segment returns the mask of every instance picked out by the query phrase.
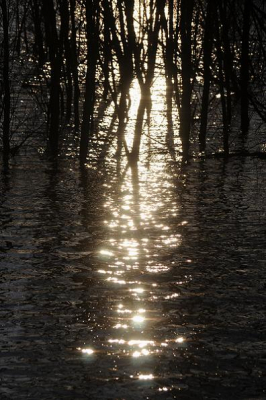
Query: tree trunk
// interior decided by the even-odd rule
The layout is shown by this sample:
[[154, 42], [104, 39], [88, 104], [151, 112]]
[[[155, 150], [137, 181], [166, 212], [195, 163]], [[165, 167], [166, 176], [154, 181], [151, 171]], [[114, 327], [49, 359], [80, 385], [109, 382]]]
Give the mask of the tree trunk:
[[76, 0], [70, 0], [70, 7], [71, 29], [71, 64], [73, 77], [74, 89], [74, 118], [75, 130], [78, 131], [80, 122], [79, 117], [79, 105], [80, 91], [79, 87], [78, 68], [77, 50], [76, 35], [75, 14], [76, 4]]
[[238, 85], [235, 78], [233, 67], [233, 60], [231, 48], [232, 42], [229, 37], [230, 21], [228, 21], [229, 17], [229, 13], [233, 12], [232, 11], [232, 7], [236, 4], [228, 4], [228, 0], [224, 0], [223, 2], [218, 2], [219, 8], [220, 17], [222, 26], [222, 37], [223, 49], [224, 69], [226, 92], [226, 102], [227, 114], [228, 128], [230, 129], [231, 122], [232, 116], [232, 107], [231, 94], [232, 88], [235, 92], [239, 90], [238, 89]]
[[[150, 90], [154, 77], [155, 64], [159, 37], [159, 31], [162, 24], [162, 20], [161, 16], [165, 5], [165, 0], [156, 0], [156, 13], [155, 17], [154, 28], [152, 26], [152, 18], [150, 18], [150, 26], [148, 32], [148, 36], [147, 65], [147, 69], [145, 78], [145, 82], [140, 74], [140, 70], [137, 75], [141, 89], [141, 99], [138, 111], [138, 116], [142, 121], [146, 109], [148, 119], [150, 118], [151, 106], [151, 92]], [[140, 147], [142, 131], [142, 122], [139, 124], [137, 120], [136, 124], [132, 150], [130, 154], [131, 162], [137, 162], [139, 158]], [[135, 53], [135, 61], [136, 65], [138, 64], [136, 58], [136, 51]], [[150, 3], [151, 10], [150, 11], [152, 14], [152, 4]]]
[[182, 79], [182, 92], [181, 103], [180, 126], [180, 137], [182, 142], [183, 158], [185, 160], [187, 160], [189, 153], [189, 143], [191, 124], [191, 101], [192, 85], [191, 81], [192, 77], [191, 46], [191, 28], [194, 4], [194, 0], [181, 0], [181, 16], [180, 23], [181, 45], [181, 61], [182, 65], [181, 69]]
[[38, 0], [32, 0], [32, 5], [31, 3], [33, 17], [34, 29], [35, 40], [34, 47], [34, 51], [35, 53], [38, 57], [39, 66], [42, 67], [45, 62], [45, 56], [43, 44], [43, 35], [41, 27], [40, 11], [39, 2]]
[[52, 158], [56, 157], [58, 153], [59, 129], [60, 100], [60, 80], [61, 76], [62, 54], [60, 53], [59, 46], [56, 23], [56, 16], [54, 8], [53, 0], [42, 0], [42, 7], [45, 25], [46, 42], [49, 49], [49, 57], [51, 64], [51, 85], [50, 92], [49, 113], [50, 117], [49, 136], [49, 148]]
[[137, 162], [139, 158], [139, 156], [141, 140], [145, 110], [147, 111], [147, 117], [148, 119], [150, 114], [151, 108], [151, 97], [150, 88], [149, 86], [145, 86], [145, 87], [142, 91], [140, 103], [138, 109], [135, 127], [135, 130], [133, 143], [132, 150], [130, 154], [130, 160], [133, 164]]
[[93, 118], [95, 101], [96, 79], [96, 72], [99, 55], [99, 6], [97, 1], [86, 0], [86, 9], [87, 31], [87, 63], [88, 61], [86, 77], [85, 98], [83, 112], [83, 119], [81, 129], [80, 152], [80, 163], [83, 165], [86, 161], [89, 143], [89, 141], [93, 133]]
[[72, 97], [73, 91], [71, 71], [72, 56], [71, 52], [71, 48], [69, 38], [69, 17], [68, 0], [59, 0], [59, 4], [61, 23], [60, 35], [60, 39], [59, 43], [61, 48], [59, 53], [64, 54], [65, 58], [65, 71], [66, 93], [67, 97], [66, 98], [66, 119], [68, 123], [71, 117], [72, 105]]
[[244, 5], [243, 23], [242, 40], [241, 64], [240, 69], [240, 79], [241, 101], [241, 126], [242, 134], [245, 135], [248, 133], [249, 125], [249, 98], [248, 94], [249, 78], [249, 38], [250, 24], [250, 20], [252, 5], [252, 0], [245, 0]]
[[204, 153], [206, 146], [206, 137], [208, 116], [209, 100], [209, 96], [211, 76], [211, 70], [210, 70], [212, 59], [213, 30], [213, 10], [214, 0], [208, 0], [206, 14], [204, 35], [203, 46], [203, 74], [204, 82], [202, 99], [201, 120], [199, 139], [200, 147], [200, 151]]
[[[132, 82], [133, 78], [133, 51], [134, 45], [128, 36], [126, 38], [125, 29], [125, 24], [123, 19], [122, 4], [122, 0], [119, 0], [119, 5], [120, 25], [123, 26], [121, 37], [122, 39], [122, 46], [123, 50], [121, 53], [121, 58], [119, 61], [120, 76], [121, 84], [121, 93], [118, 112], [119, 123], [118, 130], [118, 138], [117, 157], [119, 158], [121, 154], [123, 144], [124, 144], [127, 152], [127, 148], [125, 142], [125, 132], [126, 120], [128, 109], [127, 102], [127, 98], [129, 95], [130, 86]], [[125, 1], [125, 8], [127, 27], [130, 23], [133, 18], [134, 7], [133, 9], [134, 2], [128, 5]]]
[[225, 156], [228, 156], [229, 152], [229, 128], [228, 123], [227, 106], [225, 96], [224, 72], [223, 69], [223, 57], [221, 45], [220, 31], [219, 26], [220, 28], [220, 22], [217, 15], [216, 16], [215, 21], [216, 27], [215, 25], [216, 31], [216, 48], [217, 52], [218, 72], [218, 82], [220, 90], [221, 102], [222, 109], [223, 131], [223, 147]]
[[3, 23], [3, 35], [4, 33], [3, 42], [4, 57], [3, 66], [3, 77], [4, 99], [4, 110], [3, 133], [3, 157], [4, 165], [7, 165], [9, 157], [10, 149], [10, 118], [11, 96], [10, 92], [9, 61], [9, 35], [8, 37], [9, 31], [9, 26], [7, 6], [6, 0], [2, 0], [1, 4]]
[[174, 7], [173, 0], [169, 0], [168, 7], [168, 24], [165, 14], [164, 9], [162, 15], [162, 26], [166, 37], [166, 41], [164, 51], [165, 76], [166, 82], [166, 95], [167, 117], [167, 126], [166, 143], [170, 152], [174, 157], [174, 136], [172, 114], [172, 104], [173, 92], [174, 66], [173, 62], [174, 58], [174, 46], [173, 44], [174, 40], [173, 21], [174, 11]]

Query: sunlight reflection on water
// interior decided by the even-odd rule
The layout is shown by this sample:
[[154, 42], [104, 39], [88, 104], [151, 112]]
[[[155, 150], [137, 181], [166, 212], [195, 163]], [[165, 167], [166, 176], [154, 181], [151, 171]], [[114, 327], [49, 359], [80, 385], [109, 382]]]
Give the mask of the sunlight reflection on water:
[[[265, 300], [265, 160], [229, 159], [225, 165], [221, 160], [194, 161], [181, 172], [170, 174], [166, 154], [161, 152], [164, 139], [163, 128], [151, 122], [149, 138], [146, 125], [139, 168], [125, 170], [126, 163], [121, 163], [121, 177], [116, 176], [115, 160], [108, 160], [106, 181], [85, 179], [79, 170], [60, 165], [60, 171], [54, 172], [49, 163], [39, 162], [38, 168], [27, 159], [12, 166], [9, 180], [0, 182], [4, 189], [0, 215], [3, 223], [3, 240], [0, 244], [2, 309], [0, 331], [2, 340], [1, 375], [1, 390], [8, 398], [79, 399], [91, 398], [96, 400], [122, 398], [129, 400], [181, 398], [195, 399], [201, 391], [204, 398], [216, 398], [218, 382], [222, 398], [263, 398], [263, 384], [265, 315], [263, 308]], [[149, 141], [154, 139], [153, 153], [149, 154]]]
[[[178, 299], [180, 295], [174, 286], [167, 289], [164, 285], [164, 279], [169, 280], [174, 271], [167, 258], [176, 252], [182, 242], [181, 224], [175, 222], [179, 217], [179, 205], [173, 192], [175, 184], [166, 168], [165, 155], [159, 153], [147, 163], [147, 156], [151, 140], [155, 139], [160, 150], [162, 133], [158, 142], [157, 131], [161, 125], [163, 104], [158, 91], [153, 93], [154, 108], [151, 117], [150, 126], [144, 126], [142, 145], [143, 152], [138, 167], [126, 168], [122, 179], [117, 180], [113, 177], [112, 181], [104, 185], [106, 192], [105, 208], [109, 217], [104, 220], [107, 238], [98, 251], [98, 259], [101, 267], [97, 269], [101, 285], [110, 285], [111, 300], [107, 318], [103, 328], [108, 339], [101, 343], [106, 355], [116, 357], [113, 363], [122, 363], [121, 367], [116, 367], [117, 376], [123, 373], [130, 377], [149, 382], [155, 379], [155, 372], [159, 367], [161, 357], [172, 357], [174, 352], [185, 342], [184, 331], [180, 332], [169, 324], [169, 318], [164, 311], [163, 304]], [[131, 105], [129, 121], [135, 121], [139, 99], [138, 86], [135, 82], [131, 90]], [[129, 148], [132, 144], [135, 125], [129, 122], [126, 132], [126, 138]], [[157, 81], [161, 91], [165, 90], [164, 81]], [[128, 364], [127, 358], [133, 360]], [[122, 369], [125, 362], [125, 370]]]
[[[1, 270], [1, 337], [2, 341], [1, 382], [4, 398], [83, 399], [91, 398], [96, 400], [121, 398], [129, 400], [172, 398], [197, 399], [200, 392], [204, 398], [217, 398], [217, 381], [222, 398], [264, 398], [263, 386], [265, 315], [262, 308], [265, 303], [265, 160], [231, 158], [225, 163], [221, 160], [194, 160], [182, 170], [170, 158], [165, 149], [166, 126], [160, 92], [164, 91], [163, 81], [157, 81], [161, 86], [153, 96], [153, 108], [150, 124], [144, 123], [140, 161], [137, 168], [127, 168], [125, 159], [121, 163], [118, 177], [114, 145], [107, 159], [103, 176], [93, 165], [87, 175], [60, 160], [58, 172], [46, 160], [12, 159], [10, 173], [0, 184], [3, 189], [0, 214], [3, 228], [3, 240], [0, 244]], [[139, 95], [131, 91], [132, 103], [126, 137], [129, 147], [133, 139]]]

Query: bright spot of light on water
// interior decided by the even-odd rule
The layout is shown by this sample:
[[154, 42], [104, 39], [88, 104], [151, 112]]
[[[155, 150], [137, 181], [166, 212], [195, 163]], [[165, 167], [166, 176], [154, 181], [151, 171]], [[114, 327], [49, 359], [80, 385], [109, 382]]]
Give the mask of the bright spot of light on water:
[[180, 337], [176, 339], [176, 342], [179, 343], [183, 343], [184, 342], [184, 338], [182, 337]]
[[128, 255], [131, 256], [136, 256], [138, 254], [138, 250], [136, 249], [128, 249]]
[[105, 274], [107, 274], [107, 271], [103, 270], [98, 270], [98, 273]]
[[112, 344], [114, 343], [119, 344], [125, 344], [126, 343], [125, 340], [121, 339], [109, 339], [108, 342]]
[[129, 220], [128, 223], [128, 227], [133, 228], [134, 228], [134, 222], [131, 220]]
[[152, 374], [142, 374], [137, 377], [141, 380], [150, 380], [154, 379], [154, 375]]
[[137, 316], [132, 317], [132, 321], [135, 322], [140, 323], [144, 322], [145, 318], [139, 315], [135, 315]]
[[140, 293], [138, 294], [144, 293], [144, 289], [142, 288], [133, 288], [135, 289], [130, 289], [131, 292]]
[[132, 199], [132, 195], [125, 195], [124, 197], [124, 201], [127, 202]]
[[117, 324], [113, 327], [116, 329], [121, 329], [119, 328], [123, 329], [127, 329], [128, 327], [128, 325], [124, 324]]
[[106, 281], [113, 282], [118, 284], [123, 285], [127, 283], [125, 280], [120, 280], [114, 277], [110, 277], [106, 279]]
[[132, 313], [132, 311], [128, 309], [118, 309], [117, 312], [122, 314], [126, 313], [130, 314], [128, 313]]
[[149, 350], [145, 349], [144, 348], [141, 352], [144, 356], [148, 356], [150, 354]]
[[180, 240], [181, 236], [180, 234], [175, 234], [177, 235], [172, 235], [168, 237], [162, 236], [161, 235], [162, 241], [162, 243], [169, 247], [175, 247], [180, 244]]
[[147, 266], [147, 268], [146, 268], [148, 272], [155, 273], [165, 272], [169, 270], [169, 267], [168, 267], [164, 265], [158, 264], [160, 265], [151, 266]]
[[100, 253], [101, 255], [108, 256], [113, 256], [114, 255], [111, 251], [107, 250], [101, 250]]
[[173, 294], [165, 296], [164, 298], [168, 300], [169, 299], [176, 298], [174, 297], [179, 297], [179, 294], [177, 293], [173, 293]]
[[90, 348], [86, 348], [82, 349], [81, 348], [77, 348], [77, 350], [82, 352], [84, 354], [88, 355], [92, 355], [94, 352], [94, 350]]
[[155, 342], [154, 341], [140, 340], [130, 340], [128, 343], [129, 346], [133, 346], [138, 345], [139, 348], [142, 348], [148, 345], [150, 345], [154, 346], [155, 344]]
[[129, 240], [123, 240], [123, 242], [121, 246], [123, 247], [130, 248], [135, 248], [139, 246], [139, 244], [133, 239]]
[[137, 358], [141, 356], [141, 352], [137, 351], [136, 351], [131, 355], [135, 358]]
[[[116, 221], [112, 221], [109, 223], [109, 227], [112, 228], [118, 227], [118, 223], [114, 222]], [[106, 223], [108, 223], [107, 221]]]
[[146, 356], [150, 355], [150, 354], [149, 350], [145, 349], [140, 350], [142, 351], [134, 351], [132, 355], [134, 358], [138, 358], [142, 356]]

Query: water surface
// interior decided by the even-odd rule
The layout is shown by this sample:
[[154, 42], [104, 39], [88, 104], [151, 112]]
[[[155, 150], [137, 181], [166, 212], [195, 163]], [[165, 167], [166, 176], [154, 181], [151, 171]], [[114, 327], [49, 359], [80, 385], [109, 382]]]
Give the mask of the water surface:
[[88, 169], [87, 173], [81, 173], [74, 163], [60, 161], [56, 172], [52, 165], [35, 157], [22, 157], [12, 166], [8, 175], [1, 178], [1, 356], [1, 399], [173, 399], [265, 399], [265, 252], [265, 168], [263, 160], [231, 158], [226, 165], [222, 160], [194, 161], [182, 169], [159, 150], [134, 169], [128, 168], [119, 179], [112, 164], [103, 172]]

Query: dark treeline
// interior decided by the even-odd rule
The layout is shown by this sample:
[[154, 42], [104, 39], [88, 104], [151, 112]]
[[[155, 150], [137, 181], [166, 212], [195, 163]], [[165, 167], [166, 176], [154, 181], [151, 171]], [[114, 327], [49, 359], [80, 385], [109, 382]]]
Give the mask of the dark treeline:
[[[211, 122], [215, 119], [219, 126], [219, 135], [225, 157], [230, 153], [230, 137], [233, 126], [237, 127], [244, 149], [247, 136], [253, 134], [250, 124], [251, 118], [259, 119], [262, 127], [266, 120], [266, 105], [264, 98], [266, 79], [265, 73], [266, 49], [266, 30], [265, 26], [266, 6], [262, 0], [74, 0], [0, 0], [0, 26], [1, 94], [0, 115], [3, 157], [4, 163], [36, 132], [36, 120], [43, 120], [46, 127], [40, 125], [47, 136], [47, 150], [53, 159], [60, 153], [65, 126], [71, 127], [78, 142], [81, 164], [85, 163], [95, 137], [95, 117], [99, 104], [114, 105], [114, 112], [117, 119], [117, 157], [124, 151], [130, 162], [138, 161], [144, 116], [149, 121], [152, 108], [151, 91], [156, 71], [166, 76], [165, 98], [168, 124], [167, 144], [172, 148], [175, 139], [179, 137], [182, 145], [182, 154], [185, 161], [189, 156], [192, 132], [196, 132], [199, 153], [204, 154], [210, 144], [208, 137]], [[124, 135], [130, 103], [129, 91], [134, 79], [138, 81], [141, 95], [132, 148], [128, 148]], [[172, 118], [178, 118], [178, 129], [173, 130]], [[28, 108], [21, 108], [25, 98], [30, 99]], [[179, 113], [171, 114], [173, 106]]]

